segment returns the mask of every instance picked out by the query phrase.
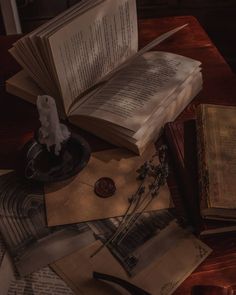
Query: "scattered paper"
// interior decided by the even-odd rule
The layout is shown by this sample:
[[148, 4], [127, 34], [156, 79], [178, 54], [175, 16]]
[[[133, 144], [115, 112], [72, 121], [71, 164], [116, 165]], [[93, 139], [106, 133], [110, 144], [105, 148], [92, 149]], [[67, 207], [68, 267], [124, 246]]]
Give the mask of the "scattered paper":
[[7, 295], [44, 295], [48, 294], [53, 295], [73, 295], [74, 293], [59, 276], [52, 271], [48, 266], [42, 269], [29, 275], [22, 279], [15, 279], [11, 284]]
[[0, 177], [0, 230], [5, 241], [10, 254], [18, 271], [21, 275], [25, 275], [37, 270], [62, 257], [89, 244], [95, 240], [92, 232], [88, 226], [84, 223], [66, 226], [62, 226], [51, 228], [47, 227], [45, 214], [44, 197], [41, 185], [36, 185], [18, 178], [16, 174], [13, 172]]
[[93, 271], [99, 272], [116, 276], [129, 281], [137, 286], [154, 295], [171, 295], [177, 288], [211, 252], [210, 248], [190, 234], [188, 234], [175, 247], [171, 247], [161, 258], [139, 274], [131, 278], [126, 273], [122, 267], [106, 247], [102, 252], [92, 258], [90, 256], [97, 248], [101, 246], [101, 242], [97, 241], [91, 245], [64, 258], [51, 265], [54, 270], [66, 281], [76, 294], [83, 295], [119, 295], [121, 289], [116, 287], [115, 284], [100, 282], [92, 279], [92, 275]]

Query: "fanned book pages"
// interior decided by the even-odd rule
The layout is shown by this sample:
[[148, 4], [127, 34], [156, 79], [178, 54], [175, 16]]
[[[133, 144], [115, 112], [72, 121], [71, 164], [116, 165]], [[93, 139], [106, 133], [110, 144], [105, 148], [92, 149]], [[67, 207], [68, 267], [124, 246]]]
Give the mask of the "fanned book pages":
[[199, 156], [200, 200], [201, 213], [203, 217], [210, 219], [236, 220], [236, 154], [236, 107], [230, 106], [222, 106], [216, 105], [204, 104], [199, 106], [197, 113], [197, 133]]
[[200, 90], [202, 86], [202, 76], [200, 70], [200, 62], [175, 54], [164, 52], [147, 52], [155, 46], [184, 27], [185, 25], [176, 28], [158, 37], [145, 47], [138, 51], [138, 34], [136, 4], [135, 0], [91, 0], [81, 2], [22, 38], [16, 42], [10, 52], [24, 69], [19, 73], [7, 81], [7, 91], [34, 103], [38, 94], [47, 94], [53, 96], [56, 100], [57, 106], [62, 118], [66, 118], [74, 124], [116, 145], [125, 147], [139, 154], [143, 152], [148, 144], [156, 140], [164, 123], [175, 119], [178, 115]]

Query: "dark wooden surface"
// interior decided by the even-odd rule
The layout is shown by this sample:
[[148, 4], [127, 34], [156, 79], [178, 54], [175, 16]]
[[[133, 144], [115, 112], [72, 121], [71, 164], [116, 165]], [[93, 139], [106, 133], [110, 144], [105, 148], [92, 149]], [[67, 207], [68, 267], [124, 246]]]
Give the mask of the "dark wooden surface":
[[[194, 117], [195, 108], [198, 103], [203, 102], [227, 104], [233, 104], [236, 98], [236, 78], [229, 67], [210, 40], [197, 21], [192, 17], [175, 17], [171, 18], [144, 20], [139, 21], [140, 37], [140, 47], [144, 45], [155, 37], [177, 26], [186, 23], [190, 25], [162, 44], [155, 49], [168, 51], [177, 53], [197, 59], [202, 62], [204, 83], [202, 91], [184, 111], [177, 120], [183, 120]], [[7, 37], [1, 36], [0, 39], [0, 151], [0, 169], [14, 167], [20, 149], [23, 145], [32, 135], [35, 129], [39, 126], [38, 117], [35, 107], [27, 103], [16, 97], [6, 94], [4, 90], [4, 80], [20, 69], [7, 52], [8, 49], [17, 37]], [[197, 285], [205, 285], [232, 286], [236, 284], [236, 237], [231, 236], [225, 238], [213, 237], [206, 240], [207, 244], [211, 246], [214, 250], [211, 256], [197, 268], [194, 272], [178, 289], [174, 295], [186, 295], [191, 293], [192, 286]], [[84, 132], [82, 133], [90, 143], [94, 150], [106, 148], [110, 148], [108, 144]], [[174, 191], [175, 181], [171, 181], [172, 191]], [[176, 186], [176, 194], [179, 190]]]
[[223, 55], [230, 64], [232, 68], [236, 71], [236, 48], [235, 44], [236, 22], [236, 1], [232, 0], [157, 0], [137, 0], [138, 14], [140, 18], [153, 18], [182, 15], [192, 15], [196, 17], [203, 27], [208, 33]]

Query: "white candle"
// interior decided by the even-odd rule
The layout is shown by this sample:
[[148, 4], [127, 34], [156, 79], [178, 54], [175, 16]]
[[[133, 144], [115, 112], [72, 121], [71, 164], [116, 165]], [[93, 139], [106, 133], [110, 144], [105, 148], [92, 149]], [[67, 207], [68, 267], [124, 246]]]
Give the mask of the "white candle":
[[45, 95], [41, 95], [43, 96], [38, 96], [37, 102], [37, 106], [39, 114], [39, 118], [41, 123], [41, 126], [39, 131], [40, 135], [39, 142], [46, 145], [48, 150], [49, 150], [51, 146], [55, 146], [54, 150], [56, 155], [59, 155], [61, 148], [61, 144], [70, 137], [70, 133], [65, 125], [60, 123], [55, 102], [52, 97]]

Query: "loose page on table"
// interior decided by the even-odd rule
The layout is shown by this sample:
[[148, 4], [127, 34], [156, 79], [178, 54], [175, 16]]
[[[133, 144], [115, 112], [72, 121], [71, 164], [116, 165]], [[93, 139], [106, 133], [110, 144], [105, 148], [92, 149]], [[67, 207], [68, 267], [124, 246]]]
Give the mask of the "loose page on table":
[[235, 220], [236, 210], [236, 193], [235, 195], [236, 185], [235, 181], [236, 173], [236, 107], [232, 106], [223, 106], [207, 104], [203, 104], [198, 108], [197, 115], [197, 136], [198, 140], [200, 170], [199, 168], [201, 183], [201, 213], [205, 215], [208, 218], [217, 219], [222, 218]]
[[58, 274], [69, 284], [76, 294], [83, 295], [112, 295], [128, 294], [125, 290], [120, 288], [114, 284], [93, 280], [92, 275], [94, 271], [116, 276], [121, 279], [125, 279], [153, 295], [171, 295], [177, 288], [211, 252], [208, 246], [203, 243], [190, 234], [186, 234], [184, 237], [172, 244], [168, 251], [139, 274], [131, 278], [127, 275], [125, 271], [106, 247], [91, 259], [91, 255], [100, 247], [101, 243], [98, 241], [93, 244], [62, 259], [51, 265], [54, 270]]
[[44, 294], [50, 292], [50, 295], [73, 295], [74, 293], [59, 276], [48, 267], [45, 267], [40, 270], [22, 278], [19, 278], [19, 276], [16, 276], [14, 267], [11, 258], [5, 248], [5, 244], [0, 235], [0, 287], [1, 285], [0, 294], [3, 295], [21, 295]]
[[[10, 258], [1, 235], [0, 233], [0, 281], [1, 295], [6, 295], [8, 294], [8, 290], [12, 280], [15, 278], [14, 275], [14, 269]], [[10, 170], [0, 169], [0, 176], [10, 173], [13, 170]]]
[[108, 0], [98, 6], [93, 8], [71, 22], [67, 24], [48, 39], [56, 70], [61, 89], [62, 96], [65, 101], [67, 106], [72, 104], [74, 100], [84, 91], [89, 88], [101, 79], [101, 78], [136, 52], [138, 48], [137, 18], [136, 9], [136, 0], [122, 0], [118, 1]]
[[[7, 295], [44, 295], [48, 294], [53, 295], [74, 295], [74, 293], [68, 285], [49, 267], [45, 267], [23, 278], [18, 278], [12, 281], [9, 288]], [[5, 295], [2, 292], [1, 295]]]

